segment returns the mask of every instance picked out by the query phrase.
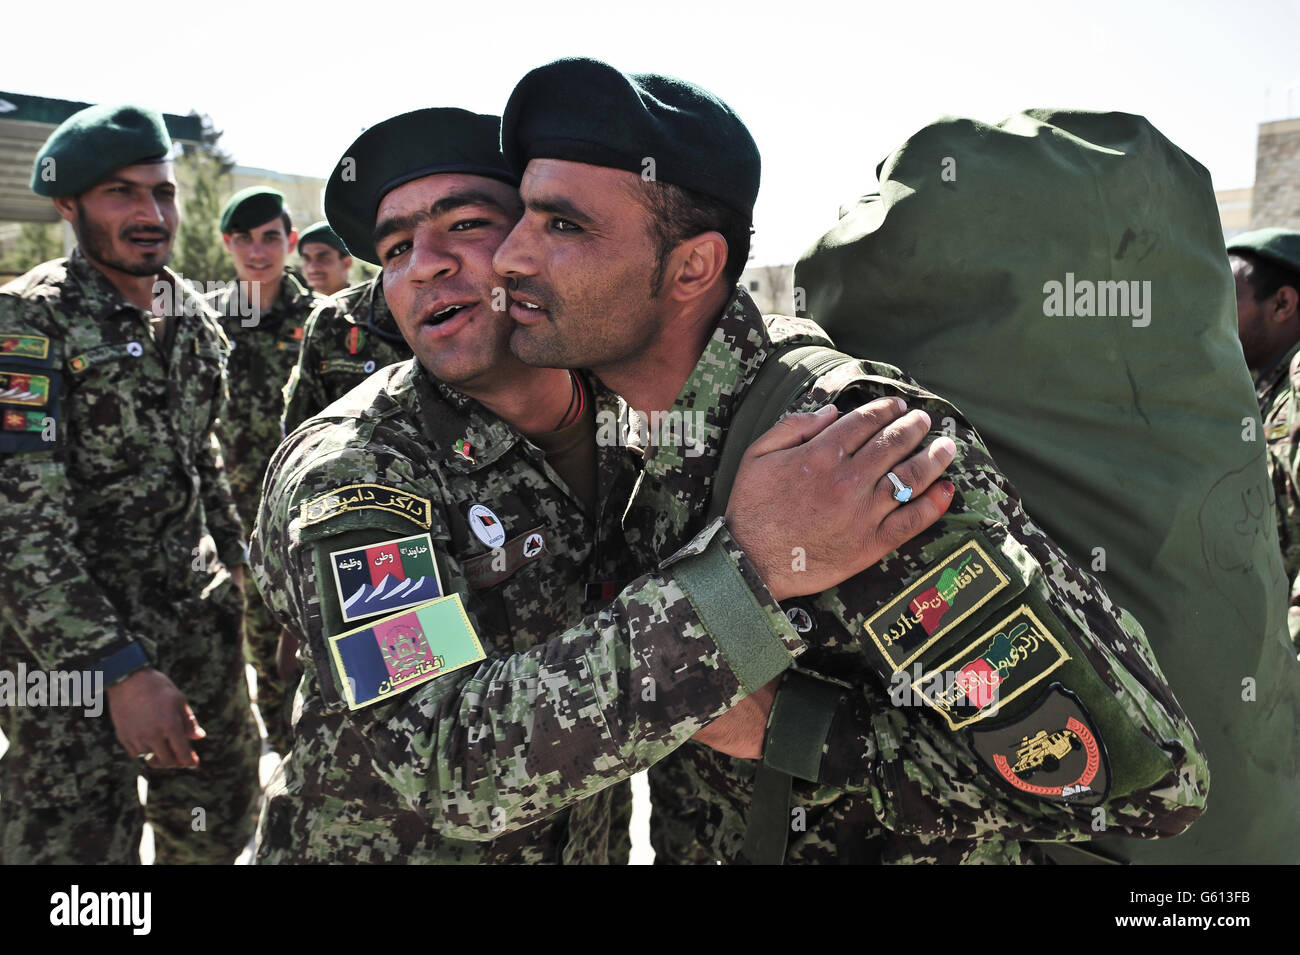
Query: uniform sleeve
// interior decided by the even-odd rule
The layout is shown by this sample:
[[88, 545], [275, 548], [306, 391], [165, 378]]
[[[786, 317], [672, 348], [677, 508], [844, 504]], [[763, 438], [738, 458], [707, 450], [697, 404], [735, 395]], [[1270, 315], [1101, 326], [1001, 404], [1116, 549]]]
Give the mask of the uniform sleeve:
[[[1016, 492], [955, 408], [904, 380], [896, 387], [849, 389], [837, 403], [848, 408], [879, 394], [898, 394], [939, 422], [948, 419], [958, 454], [945, 473], [957, 488], [946, 517], [870, 570], [816, 597], [810, 622], [862, 647], [865, 672], [840, 671], [850, 685], [823, 709], [828, 718], [802, 741], [814, 749], [812, 777], [825, 786], [869, 793], [885, 826], [900, 833], [965, 838], [990, 835], [1038, 841], [1070, 841], [1113, 836], [1155, 837], [1179, 834], [1204, 811], [1209, 782], [1207, 763], [1194, 729], [1167, 684], [1138, 620], [1112, 602], [1097, 580], [1074, 562], [1027, 515]], [[1051, 772], [1057, 758], [1081, 766], [1077, 780]], [[803, 406], [818, 407], [840, 391], [833, 387], [815, 390]], [[828, 660], [810, 636], [809, 666]], [[800, 765], [797, 748], [787, 747], [783, 763]]]
[[315, 308], [305, 324], [304, 338], [297, 363], [283, 389], [284, 405], [282, 420], [282, 430], [285, 435], [290, 434], [306, 420], [326, 407], [329, 403], [320, 373], [321, 359], [321, 336], [338, 310], [333, 303], [323, 303]]
[[[609, 606], [524, 652], [491, 658], [349, 715], [371, 746], [375, 771], [432, 826], [450, 838], [484, 840], [529, 825], [656, 762], [730, 707], [783, 672], [804, 646], [721, 521], [706, 529], [660, 568], [629, 583]], [[322, 637], [338, 628], [323, 577], [323, 554], [417, 531], [417, 526], [387, 523], [380, 512], [357, 519], [379, 524], [302, 545], [279, 500], [283, 488], [277, 479], [268, 490], [254, 538], [254, 571], [259, 587], [277, 614], [300, 630], [322, 681], [332, 673]], [[438, 543], [447, 538], [436, 522], [430, 533], [440, 556], [449, 592], [469, 593], [459, 567]]]
[[[30, 407], [14, 408], [5, 403], [6, 429], [0, 433], [0, 547], [5, 555], [5, 568], [0, 577], [0, 612], [7, 630], [13, 632], [42, 669], [98, 669], [109, 686], [150, 663], [145, 643], [125, 625], [91, 573], [90, 561], [77, 545], [79, 526], [66, 464], [69, 452], [63, 403], [62, 349], [59, 339], [0, 298], [0, 331], [18, 340], [45, 343], [49, 350], [44, 358], [0, 357], [0, 371], [34, 380], [38, 376], [48, 378], [47, 405], [33, 413]], [[10, 414], [30, 415], [33, 430], [15, 431], [8, 428]]]
[[242, 519], [237, 507], [226, 470], [219, 425], [229, 399], [228, 381], [223, 368], [218, 394], [214, 397], [209, 426], [209, 436], [205, 447], [200, 448], [196, 462], [201, 484], [201, 492], [207, 528], [215, 540], [219, 559], [230, 568], [247, 561], [247, 543]]

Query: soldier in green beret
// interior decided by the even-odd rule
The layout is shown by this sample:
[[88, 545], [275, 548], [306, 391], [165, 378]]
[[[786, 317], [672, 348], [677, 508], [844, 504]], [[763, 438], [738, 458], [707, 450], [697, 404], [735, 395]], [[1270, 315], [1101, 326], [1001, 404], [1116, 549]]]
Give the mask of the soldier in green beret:
[[[280, 439], [280, 422], [284, 387], [296, 366], [308, 316], [327, 300], [304, 285], [285, 266], [298, 238], [280, 190], [254, 185], [234, 194], [225, 205], [220, 222], [223, 241], [233, 260], [238, 281], [210, 295], [210, 303], [218, 312], [232, 348], [229, 364], [230, 402], [220, 428], [232, 490], [249, 532], [256, 516], [266, 467]], [[282, 631], [253, 587], [245, 592], [246, 653], [257, 672], [257, 701], [271, 748], [284, 755], [290, 747], [291, 678], [281, 676], [277, 649]]]
[[[179, 218], [169, 138], [160, 114], [134, 106], [96, 106], [71, 115], [47, 140], [36, 159], [31, 184], [76, 231], [78, 243], [67, 258], [44, 263], [0, 290], [0, 542], [7, 557], [0, 578], [0, 645], [18, 649], [17, 669], [62, 681], [82, 674], [90, 681], [77, 708], [58, 698], [17, 700], [0, 680], [0, 704], [9, 708], [11, 734], [0, 806], [0, 839], [6, 863], [137, 864], [143, 823], [152, 823], [157, 863], [231, 863], [250, 837], [258, 792], [258, 741], [239, 652], [245, 539], [213, 434], [225, 400], [227, 341], [214, 316], [166, 266]], [[137, 776], [148, 779], [148, 806], [139, 806]]]
[[1254, 376], [1268, 451], [1267, 462], [1275, 493], [1280, 540], [1286, 569], [1292, 585], [1288, 622], [1291, 638], [1300, 650], [1300, 482], [1300, 231], [1268, 227], [1231, 238], [1227, 248], [1237, 289], [1238, 332], [1247, 364]]
[[[842, 538], [837, 521], [859, 511], [856, 498], [837, 511], [819, 509], [833, 447], [855, 448], [902, 413], [893, 401], [832, 424], [834, 414], [800, 416], [782, 426], [783, 448], [822, 430], [826, 445], [773, 453], [807, 470], [808, 497], [785, 510], [791, 525], [773, 529], [771, 546], [788, 554], [796, 543], [813, 555], [806, 570], [785, 559], [768, 568], [765, 582], [725, 528], [713, 527], [647, 574], [628, 564], [619, 523], [633, 473], [626, 447], [597, 440], [596, 414], [613, 415], [612, 398], [580, 373], [527, 367], [510, 354], [503, 280], [491, 270], [491, 256], [520, 213], [514, 181], [499, 152], [497, 119], [454, 109], [426, 109], [371, 126], [350, 148], [325, 190], [328, 220], [357, 257], [382, 264], [384, 297], [417, 358], [382, 370], [294, 430], [272, 459], [253, 543], [254, 574], [279, 620], [302, 635], [304, 669], [293, 751], [274, 785], [259, 835], [260, 862], [339, 861], [626, 862], [626, 779], [694, 735], [725, 745], [757, 745], [758, 734], [731, 733], [731, 714], [764, 707], [765, 687], [801, 651], [801, 641], [773, 597], [833, 581], [817, 558]], [[891, 463], [906, 458], [924, 431], [915, 420], [891, 432]], [[894, 502], [882, 516], [915, 514], [916, 528], [938, 516], [932, 499], [901, 509]], [[740, 502], [771, 489], [750, 474], [732, 494]], [[918, 465], [917, 491], [929, 486], [940, 469]], [[448, 602], [420, 603], [440, 594], [454, 595], [451, 617], [433, 618]], [[401, 663], [425, 654], [436, 662], [423, 672]], [[889, 465], [869, 453], [858, 460], [875, 464], [871, 486]]]
[[[1034, 861], [1042, 857], [1029, 842], [1178, 834], [1203, 812], [1208, 785], [1204, 754], [1151, 654], [1141, 626], [1034, 523], [960, 411], [889, 365], [839, 359], [829, 369], [801, 377], [786, 410], [803, 413], [833, 400], [844, 407], [887, 396], [902, 398], [926, 421], [952, 420], [925, 451], [950, 466], [951, 507], [939, 521], [878, 560], [868, 555], [853, 578], [811, 597], [781, 603], [810, 648], [783, 676], [759, 760], [690, 742], [652, 769], [652, 841], [663, 862], [773, 862]], [[512, 351], [533, 365], [587, 368], [619, 398], [625, 415], [703, 422], [694, 452], [669, 439], [648, 443], [622, 527], [634, 562], [651, 568], [709, 525], [725, 437], [747, 408], [774, 395], [753, 387], [763, 364], [789, 345], [827, 345], [823, 332], [805, 319], [762, 315], [737, 281], [746, 261], [760, 169], [758, 147], [727, 104], [691, 83], [657, 74], [626, 74], [593, 59], [569, 59], [536, 69], [518, 83], [503, 113], [502, 144], [508, 164], [520, 177], [525, 214], [495, 255], [495, 270], [511, 280]], [[767, 549], [767, 537], [792, 504], [812, 492], [794, 470], [748, 529], [739, 522], [751, 515], [733, 498], [725, 511], [733, 536], [760, 568], [789, 558], [789, 550]], [[874, 493], [907, 501], [920, 490], [902, 466], [880, 477]]]
[[311, 225], [301, 232], [298, 239], [298, 251], [302, 264], [302, 270], [311, 288], [321, 295], [332, 296], [348, 287], [348, 278], [353, 260], [345, 244], [329, 226], [327, 221], [323, 220]]

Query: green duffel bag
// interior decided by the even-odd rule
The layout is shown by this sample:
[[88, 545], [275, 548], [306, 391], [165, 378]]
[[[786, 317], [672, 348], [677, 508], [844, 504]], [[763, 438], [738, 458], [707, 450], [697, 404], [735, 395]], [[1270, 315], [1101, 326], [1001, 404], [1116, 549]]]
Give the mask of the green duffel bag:
[[1208, 171], [1138, 115], [1033, 109], [992, 126], [964, 118], [943, 118], [912, 136], [878, 167], [880, 190], [842, 211], [841, 220], [800, 260], [795, 273], [796, 300], [850, 354], [896, 365], [959, 407], [978, 429], [1036, 521], [1142, 623], [1164, 671], [1205, 745], [1211, 774], [1208, 810], [1184, 835], [1171, 840], [1111, 842], [1104, 847], [1136, 862], [1300, 862], [1300, 668], [1285, 625], [1288, 587], [1281, 560], [1259, 412], [1236, 332], [1234, 289]]

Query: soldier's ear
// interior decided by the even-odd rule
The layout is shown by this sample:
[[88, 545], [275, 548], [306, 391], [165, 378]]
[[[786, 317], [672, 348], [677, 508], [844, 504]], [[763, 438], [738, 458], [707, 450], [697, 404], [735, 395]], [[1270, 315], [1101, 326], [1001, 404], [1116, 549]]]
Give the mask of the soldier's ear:
[[291, 230], [288, 236], [288, 252], [292, 253], [297, 245], [298, 235], [298, 230]]
[[75, 224], [77, 221], [77, 197], [58, 197], [52, 199], [55, 209], [62, 218], [70, 223]]
[[1281, 322], [1293, 321], [1300, 313], [1300, 294], [1295, 287], [1284, 285], [1277, 292], [1274, 299], [1276, 310], [1276, 321]]

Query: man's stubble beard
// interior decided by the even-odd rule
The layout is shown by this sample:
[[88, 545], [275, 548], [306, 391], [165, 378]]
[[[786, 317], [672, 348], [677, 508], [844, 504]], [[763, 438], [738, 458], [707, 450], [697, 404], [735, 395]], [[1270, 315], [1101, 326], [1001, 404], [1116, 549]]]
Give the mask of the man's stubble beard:
[[161, 273], [170, 260], [173, 246], [169, 244], [156, 263], [130, 263], [116, 257], [113, 252], [113, 238], [108, 230], [91, 221], [85, 213], [84, 208], [78, 198], [77, 202], [78, 222], [77, 230], [78, 242], [87, 258], [120, 272], [137, 277], [147, 277]]

